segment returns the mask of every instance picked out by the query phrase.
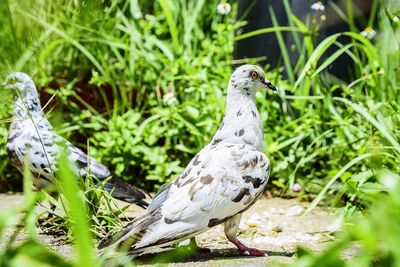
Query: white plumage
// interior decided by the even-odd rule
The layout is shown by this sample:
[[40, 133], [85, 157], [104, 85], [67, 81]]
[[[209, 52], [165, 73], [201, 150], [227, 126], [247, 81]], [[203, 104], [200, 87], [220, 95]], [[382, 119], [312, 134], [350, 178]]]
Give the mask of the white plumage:
[[112, 246], [118, 250], [130, 250], [133, 255], [141, 254], [152, 248], [174, 244], [203, 232], [220, 223], [225, 223], [225, 233], [228, 239], [236, 245], [241, 252], [247, 255], [261, 256], [266, 255], [261, 251], [247, 247], [237, 239], [236, 234], [242, 213], [250, 207], [263, 192], [268, 179], [270, 168], [269, 160], [263, 152], [263, 132], [262, 123], [256, 106], [255, 95], [259, 88], [268, 88], [276, 90], [266, 78], [261, 68], [253, 65], [244, 65], [235, 70], [229, 82], [227, 95], [226, 112], [218, 130], [211, 142], [200, 151], [189, 163], [182, 175], [169, 184], [164, 185], [160, 190], [147, 210], [147, 215], [132, 222], [123, 232], [119, 234]]

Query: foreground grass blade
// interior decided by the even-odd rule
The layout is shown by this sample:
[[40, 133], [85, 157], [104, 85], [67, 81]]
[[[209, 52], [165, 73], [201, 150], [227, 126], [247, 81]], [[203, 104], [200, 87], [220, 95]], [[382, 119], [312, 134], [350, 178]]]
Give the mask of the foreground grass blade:
[[94, 266], [93, 240], [87, 215], [87, 208], [81, 194], [82, 194], [77, 182], [78, 178], [70, 169], [68, 160], [65, 154], [63, 154], [59, 162], [60, 168], [58, 175], [60, 179], [61, 193], [65, 196], [69, 209], [70, 224], [75, 243], [75, 247], [77, 266], [86, 266], [84, 267]]
[[25, 164], [24, 171], [23, 187], [24, 195], [24, 202], [26, 215], [25, 218], [25, 227], [29, 237], [33, 239], [36, 238], [36, 224], [35, 205], [36, 197], [32, 189], [32, 175], [28, 167], [27, 168], [28, 164]]

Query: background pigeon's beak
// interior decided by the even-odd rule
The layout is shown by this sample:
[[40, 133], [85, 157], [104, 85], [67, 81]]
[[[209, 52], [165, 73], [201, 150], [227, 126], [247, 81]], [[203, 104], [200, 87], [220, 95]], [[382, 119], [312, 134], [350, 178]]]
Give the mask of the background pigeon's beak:
[[274, 85], [273, 86], [271, 82], [265, 79], [266, 80], [261, 80], [261, 81], [265, 88], [268, 88], [274, 91], [277, 91], [277, 89]]

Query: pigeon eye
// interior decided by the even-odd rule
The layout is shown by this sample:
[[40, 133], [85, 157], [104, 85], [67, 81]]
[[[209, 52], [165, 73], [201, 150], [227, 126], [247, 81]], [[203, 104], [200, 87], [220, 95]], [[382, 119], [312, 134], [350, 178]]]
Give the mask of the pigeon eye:
[[254, 79], [258, 78], [258, 73], [256, 71], [252, 71], [250, 72], [250, 76], [253, 80]]
[[18, 80], [14, 77], [11, 77], [8, 82], [10, 84], [15, 84], [17, 81]]

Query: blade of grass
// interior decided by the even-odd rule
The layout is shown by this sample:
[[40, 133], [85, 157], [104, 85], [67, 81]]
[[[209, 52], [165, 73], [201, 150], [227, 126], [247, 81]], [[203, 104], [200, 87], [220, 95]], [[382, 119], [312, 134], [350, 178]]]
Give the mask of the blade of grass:
[[236, 41], [244, 39], [258, 35], [268, 33], [278, 32], [285, 31], [301, 32], [304, 33], [302, 30], [297, 27], [285, 26], [279, 26], [277, 27], [273, 27], [265, 28], [257, 30], [247, 33], [237, 36], [234, 39], [234, 41]]
[[320, 66], [313, 74], [311, 77], [313, 78], [319, 74], [319, 73], [330, 65], [339, 57], [348, 50], [355, 45], [353, 44], [349, 44], [341, 48], [334, 53], [323, 62]]
[[[286, 44], [280, 31], [278, 31], [274, 33], [276, 35], [283, 59], [290, 82], [293, 83], [295, 78], [294, 77], [293, 68], [291, 63], [289, 54], [286, 47]], [[269, 10], [272, 22], [274, 27], [278, 27], [278, 23], [274, 12], [272, 8], [270, 7], [269, 6]]]
[[84, 46], [64, 32], [56, 27], [56, 26], [45, 21], [33, 15], [22, 10], [17, 11], [19, 12], [23, 15], [28, 17], [42, 26], [50, 30], [62, 38], [69, 42], [84, 54], [92, 63], [97, 69], [100, 72], [104, 75], [106, 73], [101, 65], [92, 54], [89, 50], [87, 50]]
[[59, 164], [60, 166], [58, 177], [60, 178], [61, 192], [66, 198], [69, 208], [69, 213], [72, 232], [75, 242], [75, 249], [77, 262], [77, 266], [94, 266], [93, 240], [87, 216], [87, 208], [81, 195], [82, 193], [77, 182], [78, 178], [70, 168], [70, 164], [64, 152], [62, 153]]
[[315, 66], [322, 55], [336, 40], [341, 34], [339, 33], [330, 36], [323, 40], [315, 49], [306, 63], [295, 84], [293, 90], [294, 91], [296, 90], [309, 71]]
[[160, 0], [159, 2], [164, 13], [166, 17], [167, 22], [170, 32], [172, 40], [173, 45], [177, 52], [181, 51], [180, 50], [180, 46], [178, 33], [177, 28], [175, 24], [172, 12], [166, 0]]
[[[294, 26], [293, 17], [293, 12], [290, 5], [288, 0], [284, 0], [283, 2], [287, 18], [290, 26]], [[300, 54], [301, 52], [301, 45], [300, 41], [299, 36], [296, 32], [292, 32], [293, 39], [298, 53]]]
[[352, 107], [356, 112], [360, 114], [368, 121], [379, 130], [384, 137], [390, 142], [400, 155], [400, 145], [395, 139], [385, 126], [383, 123], [378, 122], [368, 111], [365, 107], [359, 104], [353, 103], [346, 99], [338, 97], [334, 97], [333, 100], [339, 101], [344, 103]]
[[340, 177], [350, 168], [357, 163], [365, 159], [373, 156], [379, 154], [377, 153], [373, 153], [375, 154], [370, 153], [366, 153], [359, 156], [355, 158], [349, 162], [337, 172], [335, 176], [331, 178], [321, 191], [306, 210], [303, 214], [303, 216], [304, 216], [311, 212], [320, 202], [323, 198], [329, 188], [333, 185], [336, 180]]
[[23, 176], [23, 185], [24, 197], [25, 213], [26, 211], [25, 220], [25, 228], [28, 234], [29, 238], [36, 239], [37, 236], [36, 229], [35, 203], [36, 199], [35, 195], [32, 189], [32, 176], [31, 172], [27, 166], [29, 166], [28, 162], [27, 161], [24, 165]]

